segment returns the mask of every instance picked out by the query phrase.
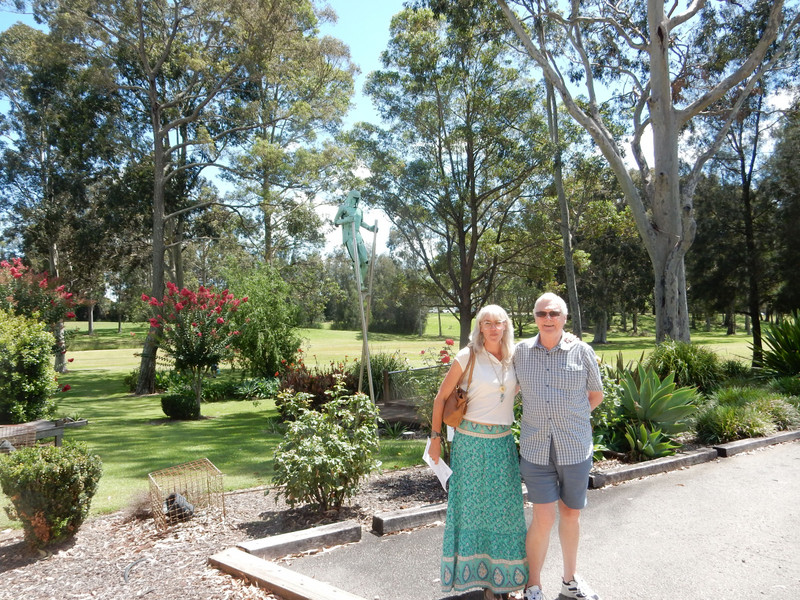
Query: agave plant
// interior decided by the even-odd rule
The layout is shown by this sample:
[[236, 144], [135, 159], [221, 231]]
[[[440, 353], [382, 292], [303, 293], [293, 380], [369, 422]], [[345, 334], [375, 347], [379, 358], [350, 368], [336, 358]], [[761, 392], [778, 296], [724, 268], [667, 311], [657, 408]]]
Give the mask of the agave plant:
[[800, 375], [800, 318], [796, 314], [791, 318], [786, 318], [780, 323], [769, 324], [764, 332], [763, 339], [765, 346], [762, 359], [762, 369], [765, 375], [776, 377], [788, 377]]
[[628, 416], [637, 424], [642, 424], [652, 431], [658, 430], [668, 436], [684, 431], [689, 427], [685, 420], [697, 410], [698, 391], [694, 388], [688, 387], [676, 388], [673, 375], [669, 374], [661, 381], [652, 368], [645, 369], [640, 365], [637, 372], [639, 384], [631, 373], [627, 373], [621, 383], [622, 391], [621, 403]]
[[648, 460], [674, 454], [679, 445], [675, 444], [659, 430], [651, 431], [643, 424], [636, 426], [630, 424], [626, 426], [625, 437], [629, 443], [630, 449], [629, 453], [632, 460], [637, 461]]

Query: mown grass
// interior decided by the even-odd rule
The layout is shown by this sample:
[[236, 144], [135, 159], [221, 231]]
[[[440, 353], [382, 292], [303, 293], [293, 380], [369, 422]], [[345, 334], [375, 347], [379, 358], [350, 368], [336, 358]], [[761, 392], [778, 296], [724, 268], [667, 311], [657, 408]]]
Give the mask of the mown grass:
[[[86, 323], [77, 322], [68, 326], [76, 332], [71, 335], [68, 355], [71, 372], [58, 377], [61, 384], [68, 383], [73, 388], [59, 398], [58, 415], [89, 419], [89, 426], [67, 430], [65, 439], [83, 441], [103, 459], [103, 476], [92, 505], [92, 514], [115, 511], [132, 503], [147, 491], [147, 474], [158, 469], [206, 457], [224, 473], [226, 489], [243, 489], [267, 484], [271, 481], [273, 451], [281, 437], [269, 425], [269, 420], [278, 414], [272, 402], [233, 401], [203, 404], [203, 419], [196, 421], [168, 421], [161, 410], [159, 396], [137, 397], [130, 394], [123, 384], [123, 376], [139, 365], [139, 352], [147, 331], [146, 324], [124, 324], [120, 333], [116, 323], [95, 322], [95, 334], [88, 336]], [[425, 352], [442, 349], [446, 338], [458, 339], [458, 323], [452, 315], [441, 314], [441, 336], [438, 316], [431, 314], [424, 335], [370, 334], [370, 352], [397, 352], [413, 366], [425, 365]], [[301, 330], [306, 361], [310, 365], [358, 359], [361, 354], [361, 336], [359, 332], [323, 328]], [[643, 316], [640, 320], [642, 335], [634, 337], [628, 332], [611, 330], [608, 344], [594, 346], [597, 353], [605, 362], [615, 362], [620, 351], [625, 361], [634, 361], [654, 348], [652, 317]], [[742, 332], [728, 337], [719, 325], [710, 332], [693, 332], [693, 341], [708, 346], [722, 357], [749, 361], [749, 337]], [[382, 440], [380, 459], [385, 470], [421, 464], [423, 441]], [[0, 510], [0, 528], [15, 526]], [[525, 338], [536, 332], [531, 328], [524, 331]], [[590, 342], [593, 334], [589, 330], [583, 338]], [[2, 496], [0, 504], [8, 501]]]

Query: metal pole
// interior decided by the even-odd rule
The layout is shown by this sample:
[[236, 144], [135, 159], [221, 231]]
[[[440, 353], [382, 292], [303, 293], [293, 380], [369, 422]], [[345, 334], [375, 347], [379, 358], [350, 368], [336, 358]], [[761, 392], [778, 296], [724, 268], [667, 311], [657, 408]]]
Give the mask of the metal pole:
[[374, 405], [375, 402], [373, 379], [371, 369], [371, 362], [367, 338], [367, 332], [371, 309], [371, 299], [374, 269], [377, 232], [377, 221], [374, 228], [373, 237], [372, 250], [368, 273], [368, 290], [366, 298], [366, 314], [364, 332], [364, 346], [366, 350], [368, 378], [370, 397]]

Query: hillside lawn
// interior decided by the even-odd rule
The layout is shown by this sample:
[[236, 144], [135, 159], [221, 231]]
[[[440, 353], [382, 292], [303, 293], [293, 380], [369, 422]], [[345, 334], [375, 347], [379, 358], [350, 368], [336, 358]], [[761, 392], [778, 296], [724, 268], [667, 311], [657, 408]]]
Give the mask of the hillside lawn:
[[[203, 404], [202, 419], [195, 421], [169, 421], [162, 412], [159, 395], [139, 397], [130, 395], [122, 379], [140, 364], [138, 354], [147, 331], [146, 324], [123, 322], [121, 334], [116, 323], [95, 322], [95, 334], [89, 337], [87, 323], [70, 322], [67, 329], [73, 330], [69, 343], [70, 372], [59, 376], [59, 383], [72, 386], [59, 397], [58, 416], [88, 419], [90, 425], [66, 430], [65, 439], [85, 442], [103, 460], [103, 475], [92, 503], [92, 514], [109, 513], [146, 501], [148, 486], [147, 474], [163, 468], [206, 457], [224, 473], [226, 490], [244, 489], [270, 484], [273, 452], [281, 437], [274, 427], [277, 412], [272, 401], [232, 401]], [[441, 336], [437, 315], [431, 314], [424, 336], [370, 334], [370, 353], [397, 353], [408, 360], [410, 366], [422, 366], [428, 353], [442, 349], [446, 338], [458, 338], [458, 323], [452, 315], [441, 315]], [[332, 362], [347, 361], [359, 358], [361, 353], [361, 333], [324, 328], [300, 330], [306, 364], [324, 366]], [[625, 361], [635, 361], [654, 347], [652, 317], [641, 317], [643, 326], [638, 337], [615, 329], [609, 332], [609, 343], [594, 348], [604, 362], [615, 362], [620, 351]], [[728, 337], [720, 324], [710, 332], [693, 331], [693, 342], [707, 346], [723, 358], [750, 361], [749, 338], [743, 331]], [[382, 439], [380, 459], [387, 470], [420, 464], [424, 441]], [[0, 529], [20, 526], [0, 510]], [[534, 333], [532, 329], [524, 331], [526, 338]], [[583, 338], [588, 341], [593, 338], [590, 331]], [[0, 506], [9, 502], [3, 495]]]

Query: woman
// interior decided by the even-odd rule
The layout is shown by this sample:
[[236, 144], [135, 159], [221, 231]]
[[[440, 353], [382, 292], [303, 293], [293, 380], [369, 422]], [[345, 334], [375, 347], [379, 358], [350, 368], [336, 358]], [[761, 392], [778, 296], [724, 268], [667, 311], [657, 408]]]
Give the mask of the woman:
[[511, 430], [517, 381], [512, 361], [514, 348], [513, 331], [506, 312], [500, 306], [488, 305], [478, 312], [469, 345], [457, 354], [434, 399], [430, 454], [437, 463], [441, 453], [442, 417], [444, 402], [457, 385], [467, 389], [467, 371], [471, 353], [474, 364], [464, 419], [456, 430], [452, 445], [451, 459], [453, 472], [448, 485], [448, 503], [441, 568], [442, 591], [461, 591], [477, 587], [484, 588], [485, 599], [507, 598], [509, 592], [523, 588], [528, 577], [525, 543], [526, 531], [518, 454]]

